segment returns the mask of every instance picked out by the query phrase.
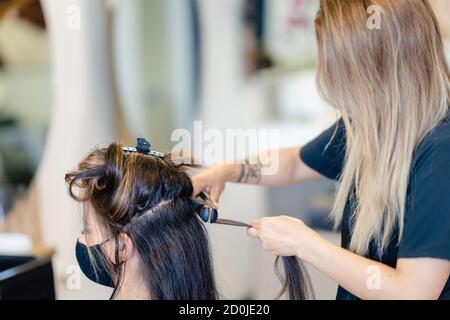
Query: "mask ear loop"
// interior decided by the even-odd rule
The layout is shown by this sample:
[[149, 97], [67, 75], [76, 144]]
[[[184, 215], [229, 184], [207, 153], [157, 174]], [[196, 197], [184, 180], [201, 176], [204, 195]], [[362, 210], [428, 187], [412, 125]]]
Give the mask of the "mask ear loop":
[[126, 261], [122, 262], [120, 262], [119, 248], [119, 241], [117, 237], [114, 238], [115, 242], [115, 261], [114, 265], [116, 270], [115, 271], [118, 276], [117, 282], [113, 291], [109, 299], [109, 300], [113, 300], [116, 296], [118, 292], [119, 291], [123, 281], [123, 275], [125, 271]]

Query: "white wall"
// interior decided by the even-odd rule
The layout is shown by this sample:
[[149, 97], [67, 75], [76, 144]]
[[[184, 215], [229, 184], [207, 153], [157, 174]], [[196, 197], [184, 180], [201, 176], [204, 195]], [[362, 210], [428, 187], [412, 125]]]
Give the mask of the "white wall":
[[[68, 266], [76, 264], [74, 251], [75, 242], [81, 231], [81, 215], [75, 202], [68, 197], [64, 180], [64, 174], [75, 166], [87, 152], [99, 142], [108, 143], [116, 137], [116, 123], [113, 108], [108, 57], [105, 8], [103, 0], [42, 0], [50, 37], [52, 69], [52, 89], [51, 118], [46, 147], [37, 178], [42, 215], [41, 226], [45, 242], [55, 247], [57, 252], [54, 261], [59, 293], [64, 293], [64, 283]], [[72, 30], [67, 27], [67, 20], [78, 12], [67, 13], [68, 8], [80, 9], [80, 29]], [[60, 295], [62, 299], [68, 296]]]
[[[303, 113], [320, 112], [323, 117], [314, 123], [294, 122], [290, 113], [284, 121], [275, 121], [272, 108], [279, 109], [280, 114], [286, 111], [285, 105], [272, 106], [273, 101], [282, 101], [271, 95], [274, 81], [270, 74], [246, 78], [244, 72], [242, 26], [242, 13], [243, 0], [216, 1], [200, 0], [200, 9], [203, 41], [202, 46], [203, 66], [202, 81], [202, 117], [204, 130], [210, 128], [221, 129], [246, 128], [280, 129], [280, 146], [284, 147], [302, 144], [316, 135], [331, 122], [329, 111], [320, 104], [308, 105], [309, 109], [303, 110]], [[280, 288], [280, 284], [274, 273], [273, 265], [274, 257], [263, 250], [259, 241], [249, 238], [244, 229], [210, 225], [209, 230], [220, 289], [225, 298], [237, 299], [249, 297], [263, 299], [273, 299]], [[299, 212], [268, 212], [267, 189], [260, 187], [228, 184], [220, 202], [220, 213], [222, 217], [248, 222], [257, 217], [266, 215], [297, 214]], [[311, 273], [318, 299], [331, 299], [335, 296], [336, 284], [320, 273], [311, 269]], [[298, 85], [298, 94], [294, 98], [302, 99], [303, 104], [311, 100], [313, 83], [307, 82], [306, 88], [297, 81], [290, 81], [294, 85]], [[339, 243], [339, 238], [335, 233], [325, 234], [332, 241]], [[299, 78], [315, 79], [307, 74]]]

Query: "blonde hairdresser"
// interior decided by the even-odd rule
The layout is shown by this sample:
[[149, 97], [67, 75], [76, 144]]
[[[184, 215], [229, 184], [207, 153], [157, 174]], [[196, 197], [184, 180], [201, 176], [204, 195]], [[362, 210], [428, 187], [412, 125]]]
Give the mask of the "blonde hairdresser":
[[[282, 186], [296, 184], [324, 176], [338, 181], [335, 203], [331, 215], [334, 226], [342, 231], [342, 247], [330, 243], [298, 219], [286, 216], [267, 217], [253, 221], [249, 235], [260, 239], [264, 248], [275, 255], [296, 256], [309, 262], [339, 284], [337, 299], [450, 299], [450, 132], [449, 114], [450, 74], [445, 58], [439, 26], [427, 0], [322, 0], [316, 20], [316, 29], [319, 51], [318, 86], [323, 98], [338, 110], [340, 117], [336, 124], [306, 146], [280, 150], [280, 172], [270, 176], [261, 175], [261, 166], [236, 164], [217, 165], [193, 178], [195, 193], [208, 190], [217, 202], [226, 182], [236, 182], [269, 186]], [[371, 8], [378, 10], [381, 28], [369, 28], [367, 22]], [[372, 275], [379, 276], [375, 287], [369, 284]]]

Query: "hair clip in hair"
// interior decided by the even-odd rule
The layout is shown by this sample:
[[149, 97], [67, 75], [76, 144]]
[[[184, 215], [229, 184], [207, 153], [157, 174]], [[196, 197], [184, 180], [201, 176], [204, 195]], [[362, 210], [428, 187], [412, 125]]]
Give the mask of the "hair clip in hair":
[[146, 154], [150, 152], [151, 145], [149, 141], [144, 138], [137, 138], [137, 144], [136, 148], [139, 153], [143, 153]]
[[209, 195], [205, 192], [201, 192], [198, 196], [202, 201], [194, 199], [192, 200], [197, 210], [197, 212], [201, 220], [206, 223], [212, 223], [231, 226], [240, 227], [251, 228], [251, 225], [245, 223], [232, 220], [228, 219], [218, 218], [218, 211], [217, 204], [209, 198]]
[[[193, 198], [193, 202], [196, 207], [198, 211], [198, 214], [201, 220], [206, 223], [216, 223], [218, 219], [218, 212], [217, 208], [213, 207], [209, 204], [200, 202], [194, 199]], [[205, 193], [200, 193], [199, 197], [206, 202], [208, 198]]]
[[144, 138], [138, 138], [137, 141], [137, 146], [135, 147], [123, 147], [122, 150], [126, 152], [139, 153], [146, 155], [149, 155], [158, 157], [162, 159], [164, 158], [165, 154], [161, 152], [151, 150], [151, 145], [149, 141]]
[[218, 213], [217, 209], [215, 209], [205, 204], [199, 202], [195, 200], [193, 200], [193, 201], [197, 208], [198, 212], [198, 214], [201, 220], [206, 223], [214, 223], [217, 221], [218, 217]]

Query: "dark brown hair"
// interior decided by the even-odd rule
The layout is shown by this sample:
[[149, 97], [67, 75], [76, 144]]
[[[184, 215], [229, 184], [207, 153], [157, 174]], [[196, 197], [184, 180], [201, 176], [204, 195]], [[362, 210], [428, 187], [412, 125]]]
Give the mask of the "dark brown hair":
[[[113, 142], [108, 148], [96, 149], [80, 162], [77, 170], [69, 173], [65, 176], [71, 197], [80, 202], [89, 203], [105, 225], [116, 244], [116, 261], [118, 261], [118, 241], [120, 233], [127, 233], [137, 250], [142, 263], [144, 276], [152, 299], [199, 300], [219, 299], [216, 287], [208, 237], [203, 223], [198, 216], [198, 202], [192, 199], [193, 187], [190, 177], [186, 171], [191, 165], [174, 162], [168, 154], [162, 159], [158, 157], [123, 151], [121, 144]], [[284, 258], [286, 278], [281, 277], [284, 284], [281, 294], [288, 290], [291, 299], [303, 299], [308, 297], [309, 280], [296, 258]], [[105, 266], [110, 272], [116, 284], [115, 293], [119, 290], [123, 271], [107, 259], [103, 259]]]

